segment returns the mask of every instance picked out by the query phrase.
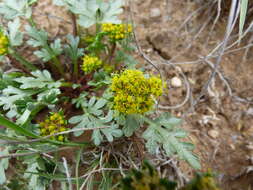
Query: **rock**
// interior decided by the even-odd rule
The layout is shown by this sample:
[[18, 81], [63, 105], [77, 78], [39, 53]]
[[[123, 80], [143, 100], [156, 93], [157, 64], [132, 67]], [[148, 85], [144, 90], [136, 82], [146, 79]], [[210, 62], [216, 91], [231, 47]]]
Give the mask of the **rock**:
[[230, 144], [230, 148], [233, 150], [235, 150], [236, 149], [234, 145], [232, 144]]
[[248, 143], [246, 146], [247, 149], [249, 150], [253, 150], [253, 143]]
[[182, 86], [182, 82], [180, 78], [176, 77], [173, 77], [171, 80], [171, 85], [174, 87], [181, 87]]
[[152, 18], [156, 18], [161, 16], [161, 12], [159, 8], [152, 8], [150, 11], [150, 17]]
[[246, 112], [247, 115], [253, 115], [253, 107], [249, 108]]
[[209, 129], [208, 134], [209, 136], [214, 139], [218, 138], [219, 134], [220, 133], [216, 130], [212, 130], [214, 129], [210, 130]]

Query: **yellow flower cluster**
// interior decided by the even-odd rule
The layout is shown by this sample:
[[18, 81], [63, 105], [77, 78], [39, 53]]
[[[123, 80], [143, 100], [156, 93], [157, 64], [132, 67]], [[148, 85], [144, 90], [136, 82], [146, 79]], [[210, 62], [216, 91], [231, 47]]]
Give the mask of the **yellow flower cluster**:
[[82, 70], [87, 74], [92, 72], [96, 70], [102, 66], [102, 62], [98, 57], [89, 55], [85, 55], [87, 56], [84, 56], [83, 61]]
[[8, 36], [6, 36], [2, 33], [0, 33], [0, 55], [5, 55], [8, 51], [8, 47], [9, 41], [7, 37]]
[[107, 32], [108, 33], [111, 40], [121, 40], [127, 37], [127, 35], [129, 35], [132, 31], [132, 26], [129, 24], [120, 24], [104, 23], [106, 24], [102, 24], [102, 30], [103, 32]]
[[[66, 126], [67, 124], [67, 120], [65, 120], [64, 115], [60, 112], [58, 113], [51, 113], [50, 115], [45, 121], [40, 123], [40, 131], [43, 136], [52, 135], [56, 133], [62, 132], [67, 130]], [[52, 136], [51, 139], [60, 141], [64, 141], [65, 138], [64, 135], [59, 135], [57, 136]]]
[[114, 109], [122, 113], [129, 114], [133, 114], [137, 113], [141, 114], [149, 111], [153, 107], [154, 103], [152, 96], [157, 98], [158, 96], [162, 95], [163, 86], [160, 78], [153, 76], [147, 79], [142, 72], [138, 70], [126, 70], [119, 75], [115, 75], [112, 80], [111, 90], [115, 93], [114, 100]]

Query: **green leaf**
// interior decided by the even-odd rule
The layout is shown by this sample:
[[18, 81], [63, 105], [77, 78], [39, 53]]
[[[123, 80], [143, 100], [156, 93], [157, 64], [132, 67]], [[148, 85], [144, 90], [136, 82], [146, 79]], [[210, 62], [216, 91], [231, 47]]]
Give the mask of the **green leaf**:
[[94, 95], [89, 101], [88, 103], [88, 107], [92, 107], [94, 105], [96, 101], [96, 97]]
[[[9, 165], [9, 159], [7, 158], [3, 158], [5, 159], [1, 159], [0, 162], [0, 185], [4, 184], [6, 181], [5, 169], [6, 170], [7, 170]], [[9, 154], [8, 147], [5, 147], [4, 149], [0, 151], [0, 156]]]
[[122, 129], [125, 136], [128, 137], [132, 136], [134, 132], [138, 129], [139, 129], [140, 125], [140, 124], [137, 118], [133, 115], [127, 115], [126, 118], [126, 122]]
[[[88, 128], [90, 122], [88, 116], [86, 115], [80, 115], [76, 116], [72, 116], [74, 117], [70, 118], [69, 123], [72, 124], [78, 124], [73, 128], [76, 129]], [[83, 134], [83, 131], [78, 131], [74, 132], [75, 137], [76, 136], [79, 136]]]
[[239, 39], [241, 40], [242, 35], [245, 22], [247, 13], [248, 5], [248, 0], [241, 0], [240, 12], [240, 16], [239, 29]]
[[43, 46], [45, 47], [40, 50], [35, 51], [34, 53], [37, 57], [41, 59], [45, 62], [47, 62], [52, 59], [61, 54], [63, 50], [61, 46], [61, 41], [60, 39], [56, 39], [53, 43], [50, 44], [50, 48], [45, 45]]
[[[100, 109], [103, 108], [106, 104], [107, 102], [108, 101], [102, 98], [97, 100], [97, 98], [96, 97], [92, 97], [88, 102], [82, 102], [82, 107], [84, 110], [84, 114], [80, 115], [74, 116], [70, 118], [69, 123], [77, 125], [72, 129], [82, 129], [89, 128], [94, 129], [92, 135], [92, 139], [95, 145], [98, 145], [103, 141], [104, 135], [108, 141], [111, 142], [113, 141], [114, 137], [118, 137], [122, 136], [122, 132], [119, 128], [118, 130], [119, 125], [114, 122], [113, 117], [113, 111], [109, 110], [107, 115], [105, 116], [104, 112]], [[75, 136], [79, 136], [84, 133], [82, 132], [84, 131], [73, 132]], [[101, 127], [109, 127], [107, 128], [99, 128]], [[83, 99], [83, 101], [88, 101], [85, 99]]]
[[11, 129], [18, 133], [19, 133], [28, 137], [32, 137], [36, 138], [39, 137], [35, 134], [34, 134], [31, 132], [20, 126], [19, 126], [3, 117], [3, 116], [0, 115], [0, 125], [2, 125], [3, 126]]
[[104, 86], [106, 86], [110, 84], [111, 82], [111, 76], [107, 73], [103, 71], [98, 71], [100, 72], [95, 72], [93, 76], [93, 80], [89, 81], [88, 84], [89, 85], [95, 87], [95, 89], [98, 89]]
[[[17, 117], [17, 124], [23, 124], [29, 119], [32, 112], [38, 108], [29, 109], [29, 105], [37, 105], [35, 107], [47, 106], [52, 108], [58, 100], [57, 96], [61, 93], [59, 89], [61, 82], [57, 81], [55, 82], [51, 77], [50, 73], [46, 70], [40, 71], [38, 70], [30, 73], [34, 76], [32, 77], [27, 77], [23, 76], [21, 77], [11, 78], [12, 84], [18, 87], [18, 88], [12, 86], [8, 86], [2, 90], [2, 96], [0, 96], [0, 104], [3, 108], [3, 110], [8, 111], [6, 115], [9, 118]], [[37, 100], [33, 100], [34, 95], [37, 95]], [[9, 80], [7, 77], [7, 81]], [[1, 81], [0, 84], [1, 87]]]
[[20, 20], [21, 19], [17, 18], [12, 22], [8, 22], [8, 27], [9, 35], [10, 45], [13, 46], [20, 46], [23, 42], [23, 34], [20, 30]]
[[50, 89], [53, 88], [58, 88], [61, 86], [61, 82], [57, 81], [56, 83], [52, 78], [51, 75], [47, 70], [43, 70], [43, 71], [38, 70], [30, 73], [34, 76], [32, 77], [21, 77], [13, 80], [21, 84], [20, 88], [22, 89], [26, 89], [33, 88], [31, 89], [38, 88], [45, 88], [45, 87]]
[[189, 151], [188, 151], [184, 145], [185, 144], [180, 143], [175, 137], [175, 136], [170, 135], [169, 137], [168, 135], [167, 143], [168, 143], [167, 147], [169, 146], [173, 147], [176, 151], [180, 159], [186, 160], [192, 167], [196, 169], [200, 169], [201, 167], [200, 163], [199, 162], [197, 157]]
[[23, 91], [17, 88], [10, 86], [9, 86], [3, 90], [2, 91], [2, 96], [0, 96], [0, 106], [3, 106], [3, 110], [7, 111], [8, 110], [9, 110], [6, 115], [8, 116], [6, 117], [12, 118], [16, 116], [19, 116], [19, 114], [17, 111], [17, 107], [15, 104], [15, 102], [28, 96], [34, 95], [33, 94], [33, 92], [27, 91]]
[[123, 7], [123, 1], [121, 0], [112, 0], [107, 3], [101, 3], [100, 7], [99, 7], [102, 13], [102, 18], [100, 18], [100, 22], [103, 23], [112, 23], [119, 24], [121, 21], [116, 17], [123, 12], [122, 5]]
[[42, 46], [43, 47], [47, 45], [48, 37], [48, 33], [43, 30], [39, 30], [34, 27], [32, 27], [28, 25], [25, 28], [27, 32], [27, 34], [32, 38], [27, 41], [28, 45], [31, 45], [33, 47], [38, 47]]
[[165, 113], [163, 114], [158, 118], [155, 119], [155, 122], [160, 124], [160, 125], [165, 127], [169, 129], [171, 129], [180, 124], [181, 124], [181, 119], [174, 117], [172, 117], [169, 113]]
[[123, 12], [122, 5], [123, 7], [123, 1], [121, 0], [111, 0], [107, 2], [98, 1], [92, 0], [54, 0], [54, 3], [59, 6], [66, 6], [70, 11], [79, 16], [78, 19], [78, 24], [83, 27], [88, 28], [97, 23], [118, 23], [122, 22], [116, 17]]
[[165, 151], [168, 156], [172, 156], [175, 154], [179, 156], [179, 158], [184, 160], [188, 162], [192, 167], [196, 169], [200, 169], [201, 167], [197, 157], [191, 152], [193, 149], [193, 145], [180, 140], [181, 138], [185, 138], [187, 135], [187, 133], [181, 129], [176, 128], [176, 124], [179, 124], [180, 122], [178, 119], [173, 117], [168, 114], [165, 113], [158, 118], [154, 120], [151, 120], [143, 116], [144, 121], [150, 125], [148, 127], [143, 134], [143, 138], [147, 141], [146, 146], [148, 150], [152, 153], [156, 152], [157, 148], [162, 147]]
[[[150, 153], [155, 154], [156, 152], [156, 151], [160, 146], [159, 144], [163, 142], [161, 140], [162, 138], [157, 130], [155, 130], [151, 127], [148, 127], [145, 131], [142, 136], [143, 136], [143, 138], [147, 140], [146, 145], [145, 145], [147, 149]], [[169, 154], [166, 155], [172, 155], [173, 153]], [[166, 150], [169, 151], [169, 150], [170, 149]]]
[[38, 175], [32, 174], [27, 172], [38, 172], [38, 169], [40, 169], [39, 164], [36, 162], [33, 163], [28, 165], [28, 167], [24, 176], [24, 177], [29, 179], [29, 190], [46, 190], [46, 187], [42, 180], [42, 178]]
[[26, 109], [21, 116], [17, 119], [16, 123], [19, 124], [24, 124], [28, 119], [32, 112], [31, 110], [27, 109]]
[[84, 49], [82, 48], [78, 48], [80, 42], [80, 38], [78, 37], [75, 38], [74, 36], [69, 34], [67, 37], [67, 39], [69, 43], [69, 44], [65, 46], [65, 51], [70, 58], [71, 58], [73, 62], [74, 61], [78, 60], [78, 58], [83, 56], [84, 52]]
[[29, 5], [30, 0], [3, 0], [1, 4], [0, 2], [0, 14], [2, 14], [3, 15], [5, 19], [14, 19], [21, 16], [26, 18], [30, 18], [32, 14], [31, 6], [30, 8]]
[[52, 43], [51, 42], [50, 46], [55, 56], [57, 56], [61, 54], [63, 50], [61, 44], [61, 39], [57, 39]]
[[53, 59], [62, 53], [63, 50], [61, 45], [61, 41], [60, 39], [56, 39], [54, 42], [49, 45], [48, 42], [48, 33], [43, 30], [39, 30], [34, 27], [28, 26], [26, 26], [26, 30], [28, 34], [28, 35], [32, 38], [27, 41], [28, 45], [30, 45], [33, 47], [42, 47], [42, 49], [40, 50], [35, 51], [34, 54], [40, 58], [45, 62], [49, 61], [49, 60]]
[[104, 107], [107, 102], [107, 100], [101, 98], [101, 99], [98, 100], [94, 106], [94, 109], [99, 109], [103, 107]]
[[34, 56], [35, 54], [38, 58], [42, 59], [43, 62], [47, 62], [52, 59], [52, 57], [50, 53], [46, 49], [42, 49], [40, 50], [34, 51]]
[[86, 98], [88, 94], [86, 92], [82, 92], [78, 98], [72, 99], [72, 104], [75, 104], [76, 108], [80, 108], [81, 106], [86, 107], [87, 102], [87, 98]]

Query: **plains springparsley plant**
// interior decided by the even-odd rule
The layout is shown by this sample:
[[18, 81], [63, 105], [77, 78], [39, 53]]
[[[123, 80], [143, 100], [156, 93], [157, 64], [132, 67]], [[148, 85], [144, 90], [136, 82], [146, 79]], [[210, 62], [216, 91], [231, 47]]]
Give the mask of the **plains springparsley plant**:
[[[64, 116], [62, 112], [57, 112], [55, 113], [51, 113], [49, 117], [44, 120], [46, 121], [44, 121], [39, 124], [40, 126], [40, 132], [42, 136], [54, 135], [54, 134], [66, 131], [67, 129], [67, 121]], [[65, 135], [55, 135], [57, 136], [52, 136], [51, 139], [55, 140], [55, 139], [59, 141], [64, 141], [65, 138], [67, 138], [63, 136]]]
[[127, 114], [142, 114], [151, 110], [155, 102], [154, 99], [162, 95], [162, 80], [158, 77], [153, 76], [148, 78], [144, 76], [144, 73], [138, 70], [126, 70], [120, 74], [116, 75], [112, 78], [112, 82], [111, 89], [114, 94], [114, 109], [122, 113]]
[[84, 72], [84, 73], [88, 74], [92, 72], [97, 70], [98, 69], [102, 67], [102, 60], [101, 60], [96, 56], [89, 55], [85, 55], [83, 59], [82, 69]]
[[[138, 70], [136, 64], [140, 65], [131, 54], [135, 49], [132, 40], [132, 34], [133, 28], [131, 24], [121, 21], [118, 16], [123, 12], [123, 0], [56, 0], [52, 1], [58, 6], [62, 6], [71, 13], [73, 22], [73, 35], [59, 36], [53, 37], [38, 24], [31, 13], [38, 0], [3, 0], [0, 4], [0, 16], [4, 19], [0, 34], [0, 59], [8, 61], [8, 67], [4, 67], [0, 72], [0, 127], [0, 138], [7, 144], [5, 150], [0, 150], [0, 155], [7, 158], [0, 161], [0, 189], [12, 189], [12, 185], [18, 183], [20, 189], [35, 190], [44, 190], [54, 186], [51, 181], [65, 178], [68, 180], [59, 180], [60, 189], [72, 189], [72, 181], [67, 179], [75, 179], [75, 189], [96, 189], [96, 184], [89, 180], [97, 179], [102, 182], [97, 189], [111, 189], [116, 180], [107, 179], [106, 176], [116, 177], [122, 174], [116, 170], [113, 174], [106, 170], [99, 172], [101, 167], [114, 167], [116, 162], [112, 162], [115, 152], [120, 151], [118, 155], [125, 155], [125, 151], [134, 152], [136, 143], [145, 142], [146, 151], [155, 156], [161, 153], [165, 154], [169, 157], [175, 156], [189, 163], [193, 167], [199, 170], [200, 164], [197, 157], [192, 153], [193, 145], [184, 141], [188, 134], [179, 127], [181, 120], [168, 113], [158, 109], [159, 98], [164, 95], [166, 84], [160, 77], [142, 69]], [[10, 162], [19, 164], [16, 171], [25, 173], [12, 180], [3, 174], [8, 168], [8, 164], [13, 154], [18, 156], [19, 161]], [[81, 180], [80, 175], [85, 176], [85, 172], [90, 172], [87, 180]], [[137, 141], [132, 142], [130, 137], [137, 133]], [[91, 171], [98, 171], [95, 177]], [[135, 155], [130, 153], [129, 158]], [[137, 159], [133, 158], [129, 163]], [[90, 168], [86, 167], [88, 162]], [[63, 150], [67, 154], [62, 154]], [[32, 52], [33, 56], [29, 56]]]

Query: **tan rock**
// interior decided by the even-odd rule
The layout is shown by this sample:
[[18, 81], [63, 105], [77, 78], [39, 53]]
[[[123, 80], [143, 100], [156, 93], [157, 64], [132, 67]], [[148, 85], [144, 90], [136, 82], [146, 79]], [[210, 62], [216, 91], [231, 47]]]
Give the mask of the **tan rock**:
[[213, 129], [208, 131], [208, 134], [211, 138], [215, 139], [219, 137], [219, 132], [216, 130]]

